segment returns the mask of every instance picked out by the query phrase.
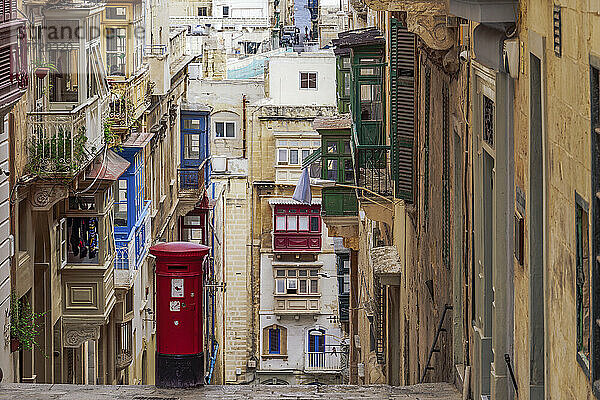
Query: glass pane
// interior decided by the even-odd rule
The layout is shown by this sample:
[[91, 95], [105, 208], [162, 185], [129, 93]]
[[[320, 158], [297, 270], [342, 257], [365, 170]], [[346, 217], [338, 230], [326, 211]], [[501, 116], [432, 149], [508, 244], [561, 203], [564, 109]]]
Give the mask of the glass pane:
[[276, 282], [276, 293], [281, 294], [285, 294], [285, 279], [277, 279]]
[[351, 154], [350, 140], [345, 140], [344, 143], [344, 153], [347, 154]]
[[345, 72], [343, 76], [344, 84], [344, 96], [350, 96], [351, 86], [351, 79], [350, 74], [349, 72]]
[[316, 279], [312, 279], [310, 282], [310, 293], [318, 293], [318, 280]]
[[318, 276], [318, 270], [314, 269], [311, 269], [310, 272], [310, 276]]
[[216, 122], [215, 125], [216, 137], [224, 137], [224, 132], [225, 128], [224, 126], [224, 122]]
[[196, 130], [200, 129], [200, 121], [196, 119], [184, 119], [183, 124], [184, 129], [189, 129]]
[[299, 293], [304, 294], [306, 294], [308, 289], [307, 280], [305, 279], [301, 279], [299, 282]]
[[200, 134], [184, 134], [184, 157], [187, 159], [200, 159]]
[[276, 270], [276, 276], [279, 277], [285, 277], [285, 275], [286, 271], [283, 269], [280, 269]]
[[296, 277], [296, 270], [292, 269], [291, 269], [287, 271], [288, 275], [288, 277]]
[[327, 179], [337, 181], [338, 177], [338, 160], [336, 159], [330, 159], [328, 160], [327, 161]]
[[309, 217], [307, 216], [299, 216], [299, 230], [302, 231], [308, 231], [309, 227]]
[[344, 178], [346, 182], [353, 182], [354, 180], [354, 172], [352, 159], [345, 159], [344, 162]]
[[276, 230], [286, 230], [286, 217], [284, 216], [278, 216], [280, 215], [276, 216]]
[[302, 162], [304, 162], [304, 161], [310, 154], [310, 150], [302, 150]]
[[309, 276], [308, 275], [308, 271], [306, 270], [299, 270], [298, 272], [298, 276], [303, 277]]
[[314, 232], [318, 232], [319, 230], [320, 217], [310, 217], [310, 231]]
[[293, 165], [298, 165], [299, 161], [298, 156], [298, 150], [290, 150], [289, 153], [289, 158], [290, 156], [289, 163]]
[[350, 58], [348, 57], [343, 57], [342, 60], [342, 68], [345, 69], [349, 69], [351, 65], [350, 64]]
[[337, 153], [337, 142], [327, 142], [327, 153]]
[[235, 137], [235, 124], [232, 122], [227, 122], [226, 125], [226, 137], [232, 138]]
[[287, 230], [290, 231], [295, 231], [298, 229], [297, 222], [297, 216], [287, 216]]
[[287, 164], [287, 149], [279, 149], [278, 152], [278, 163], [281, 164]]

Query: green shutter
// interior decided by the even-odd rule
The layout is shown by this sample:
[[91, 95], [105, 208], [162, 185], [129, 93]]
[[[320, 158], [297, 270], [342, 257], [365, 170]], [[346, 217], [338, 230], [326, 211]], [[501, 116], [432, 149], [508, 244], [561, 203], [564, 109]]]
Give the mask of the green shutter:
[[414, 148], [415, 126], [414, 120], [415, 92], [414, 72], [415, 68], [415, 36], [404, 27], [399, 20], [392, 18], [389, 43], [390, 47], [390, 108], [392, 156], [392, 177], [395, 182], [395, 196], [400, 198], [412, 203], [414, 194]]

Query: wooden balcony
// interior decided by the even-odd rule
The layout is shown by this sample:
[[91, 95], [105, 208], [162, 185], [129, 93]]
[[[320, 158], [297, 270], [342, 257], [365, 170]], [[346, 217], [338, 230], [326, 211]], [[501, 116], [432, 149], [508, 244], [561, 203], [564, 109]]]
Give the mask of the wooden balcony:
[[273, 250], [277, 252], [296, 252], [300, 251], [305, 252], [321, 252], [321, 233], [309, 233], [295, 232], [291, 233], [287, 232], [275, 232], [273, 235]]
[[107, 109], [108, 99], [97, 96], [71, 110], [36, 112], [28, 112], [27, 117], [28, 141], [28, 163], [27, 167], [30, 173], [41, 176], [55, 176], [70, 177], [74, 176], [91, 162], [96, 155], [101, 151], [104, 144], [104, 134], [103, 117]]
[[136, 273], [140, 268], [150, 246], [151, 221], [149, 209], [152, 202], [148, 200], [145, 204], [144, 210], [140, 219], [131, 230], [129, 237], [122, 239], [115, 238], [115, 260], [114, 283], [116, 289], [127, 289], [131, 288]]
[[320, 295], [290, 295], [288, 294], [282, 295], [274, 294], [275, 305], [274, 314], [290, 314], [294, 315], [303, 314], [320, 314]]

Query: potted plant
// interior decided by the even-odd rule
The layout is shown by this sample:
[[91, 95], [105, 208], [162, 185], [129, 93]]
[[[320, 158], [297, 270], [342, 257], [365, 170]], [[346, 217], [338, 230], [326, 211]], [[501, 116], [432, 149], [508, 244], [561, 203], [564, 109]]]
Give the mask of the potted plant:
[[34, 72], [37, 78], [41, 80], [45, 78], [51, 70], [52, 71], [58, 71], [55, 65], [51, 63], [43, 61], [38, 61], [40, 62], [35, 62], [33, 63], [34, 67]]
[[41, 328], [37, 321], [47, 313], [35, 313], [30, 304], [26, 299], [18, 299], [14, 291], [11, 296], [10, 321], [11, 351], [16, 351], [20, 349], [31, 350], [38, 345], [36, 338], [41, 331]]

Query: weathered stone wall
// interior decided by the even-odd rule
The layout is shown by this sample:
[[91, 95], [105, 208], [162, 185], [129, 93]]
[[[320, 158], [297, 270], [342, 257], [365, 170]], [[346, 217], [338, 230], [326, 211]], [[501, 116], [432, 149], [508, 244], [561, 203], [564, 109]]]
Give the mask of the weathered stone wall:
[[545, 246], [546, 261], [544, 266], [545, 282], [545, 341], [546, 399], [571, 398], [583, 399], [592, 398], [590, 382], [576, 358], [576, 279], [575, 192], [591, 205], [594, 201], [594, 195], [591, 191], [590, 96], [590, 55], [600, 55], [600, 15], [590, 9], [592, 2], [561, 2], [562, 24], [562, 57], [557, 57], [553, 50], [552, 2], [531, 0], [521, 2], [519, 25], [519, 39], [525, 51], [521, 59], [521, 71], [515, 83], [515, 185], [524, 191], [526, 200], [524, 266], [515, 264], [515, 365], [520, 398], [529, 399], [530, 366], [529, 339], [530, 268], [529, 251], [530, 175], [529, 168], [530, 70], [529, 53], [534, 50], [533, 42], [535, 33], [540, 34], [545, 43], [543, 50], [543, 93], [545, 123], [544, 132], [546, 229]]

